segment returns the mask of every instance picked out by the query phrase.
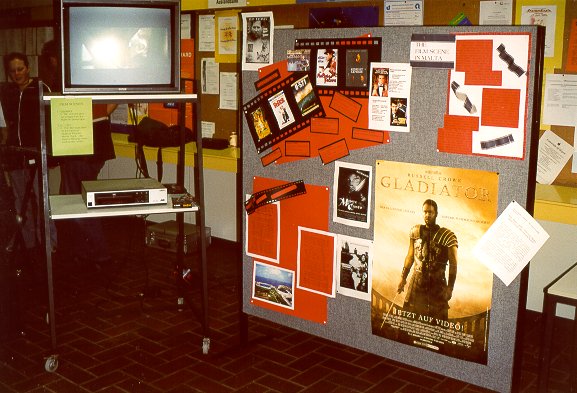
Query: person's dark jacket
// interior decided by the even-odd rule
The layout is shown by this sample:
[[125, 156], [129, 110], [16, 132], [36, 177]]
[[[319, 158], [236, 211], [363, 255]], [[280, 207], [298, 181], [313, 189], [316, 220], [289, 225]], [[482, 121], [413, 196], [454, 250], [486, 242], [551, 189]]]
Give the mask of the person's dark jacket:
[[[33, 80], [22, 92], [15, 83], [9, 83], [3, 86], [1, 95], [2, 99], [2, 105], [8, 130], [6, 145], [10, 147], [25, 148], [25, 150], [19, 151], [15, 149], [8, 153], [4, 161], [4, 165], [10, 169], [21, 168], [27, 165], [34, 163], [38, 164], [40, 159], [40, 115], [39, 82], [38, 78], [33, 78]], [[46, 124], [49, 125], [49, 111], [45, 111]], [[46, 126], [47, 140], [48, 145], [50, 141], [49, 132], [49, 127]], [[55, 164], [51, 161], [51, 166]]]

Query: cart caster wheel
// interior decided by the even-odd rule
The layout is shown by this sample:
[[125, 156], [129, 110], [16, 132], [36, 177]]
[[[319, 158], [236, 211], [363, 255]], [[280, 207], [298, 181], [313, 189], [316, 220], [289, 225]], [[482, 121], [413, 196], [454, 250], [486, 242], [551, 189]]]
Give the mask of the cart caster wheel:
[[210, 347], [210, 338], [203, 338], [202, 349], [203, 354], [208, 354]]
[[54, 355], [47, 358], [45, 364], [45, 369], [46, 371], [51, 373], [56, 371], [58, 367], [59, 363], [58, 364], [58, 359], [57, 355]]

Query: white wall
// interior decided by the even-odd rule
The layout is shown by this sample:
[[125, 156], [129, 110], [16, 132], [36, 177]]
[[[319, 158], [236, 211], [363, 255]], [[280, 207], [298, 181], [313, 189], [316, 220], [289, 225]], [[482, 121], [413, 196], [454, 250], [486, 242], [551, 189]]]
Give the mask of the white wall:
[[[538, 221], [550, 236], [548, 240], [542, 248], [535, 256], [530, 264], [529, 273], [529, 279], [527, 303], [526, 308], [535, 311], [542, 312], [544, 294], [542, 289], [563, 272], [577, 261], [577, 226], [549, 221], [540, 220]], [[575, 312], [575, 308], [567, 305], [559, 305], [557, 308], [557, 315], [566, 318], [573, 319]]]

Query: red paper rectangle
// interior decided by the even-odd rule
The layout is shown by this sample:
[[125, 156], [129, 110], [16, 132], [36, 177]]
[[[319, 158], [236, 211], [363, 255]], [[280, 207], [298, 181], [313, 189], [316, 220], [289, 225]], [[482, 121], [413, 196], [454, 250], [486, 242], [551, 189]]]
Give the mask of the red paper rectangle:
[[257, 255], [262, 256], [265, 260], [278, 262], [278, 222], [279, 213], [278, 211], [279, 205], [272, 203], [260, 207], [251, 214], [247, 216], [247, 239], [246, 252], [250, 255]]
[[345, 139], [342, 139], [330, 144], [323, 147], [318, 150], [320, 157], [324, 165], [346, 156], [350, 153]]
[[285, 141], [285, 155], [287, 156], [306, 157], [310, 157], [310, 141]]
[[353, 127], [352, 132], [352, 138], [355, 139], [368, 141], [381, 143], [385, 143], [385, 133], [388, 137], [388, 132], [378, 130], [374, 130], [361, 128]]
[[299, 235], [300, 243], [298, 261], [299, 266], [298, 273], [298, 287], [328, 296], [334, 296], [334, 271], [335, 261], [334, 257], [335, 253], [335, 237], [319, 231], [312, 231], [306, 228], [299, 228]]
[[519, 123], [520, 90], [516, 89], [505, 89], [483, 88], [482, 98], [481, 125], [486, 126], [517, 128]]
[[[297, 272], [298, 231], [299, 227], [311, 228], [328, 232], [330, 195], [328, 187], [306, 184], [306, 193], [297, 197], [280, 200], [280, 234], [281, 242], [279, 263], [275, 266]], [[294, 292], [294, 310], [261, 301], [253, 298], [250, 302], [254, 305], [285, 314], [319, 323], [327, 323], [327, 297], [316, 293], [296, 288]], [[253, 183], [253, 193], [285, 184], [283, 181], [259, 177], [255, 177]]]
[[341, 114], [354, 121], [357, 121], [359, 116], [362, 105], [350, 98], [338, 92], [335, 92], [330, 103], [330, 107]]
[[463, 154], [472, 155], [472, 140], [473, 132], [479, 129], [479, 121], [478, 117], [472, 116], [462, 116], [445, 114], [444, 119], [444, 127], [438, 129], [437, 149], [441, 152], [457, 154]]
[[278, 159], [282, 157], [281, 149], [277, 148], [261, 158], [261, 161], [262, 165], [266, 167]]
[[501, 86], [502, 75], [500, 71], [493, 71], [492, 67], [493, 53], [493, 40], [457, 40], [456, 45], [456, 55], [455, 70], [461, 72], [465, 72], [465, 84], [470, 85], [478, 85]]
[[311, 126], [310, 133], [328, 134], [339, 135], [339, 118], [330, 118], [326, 117], [324, 118], [320, 117], [316, 117], [311, 119]]

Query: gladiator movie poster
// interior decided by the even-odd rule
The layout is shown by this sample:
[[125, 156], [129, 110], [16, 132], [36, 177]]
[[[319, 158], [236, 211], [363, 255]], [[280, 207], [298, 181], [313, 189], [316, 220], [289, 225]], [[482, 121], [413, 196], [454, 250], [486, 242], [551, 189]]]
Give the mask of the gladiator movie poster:
[[496, 219], [498, 202], [498, 174], [492, 172], [377, 160], [375, 175], [374, 251], [371, 308], [372, 333], [379, 336], [455, 358], [487, 365], [488, 334], [490, 321], [493, 273], [473, 256], [472, 249]]

